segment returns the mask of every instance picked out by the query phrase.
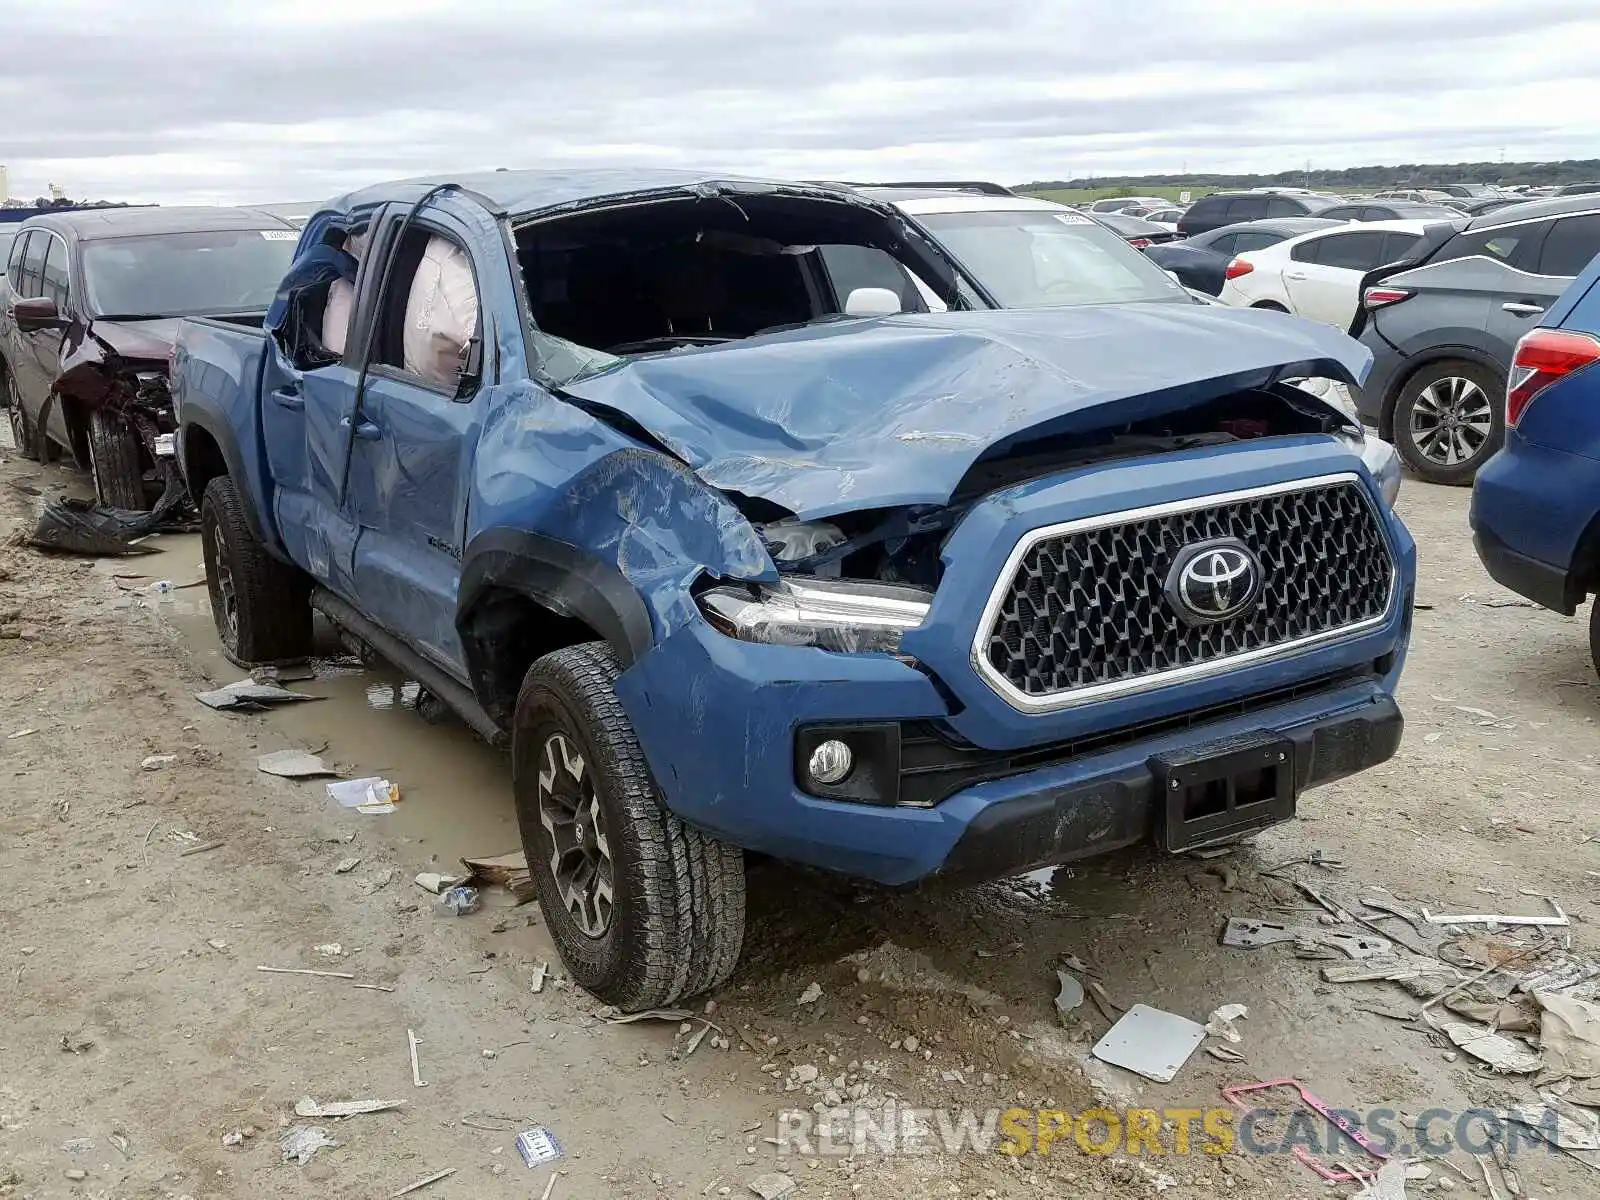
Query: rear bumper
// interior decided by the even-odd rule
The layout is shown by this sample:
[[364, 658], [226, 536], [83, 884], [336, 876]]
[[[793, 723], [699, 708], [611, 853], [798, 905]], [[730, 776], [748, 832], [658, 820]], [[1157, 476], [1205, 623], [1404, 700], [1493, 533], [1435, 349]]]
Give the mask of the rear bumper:
[[1485, 464], [1474, 481], [1470, 518], [1475, 548], [1488, 573], [1500, 584], [1552, 610], [1572, 616], [1588, 590], [1579, 573], [1579, 550], [1587, 530], [1596, 520], [1600, 494], [1600, 461], [1535, 443], [1511, 430], [1505, 447]]
[[1350, 389], [1358, 415], [1364, 425], [1381, 431], [1386, 438], [1391, 437], [1393, 431], [1384, 429], [1384, 409], [1398, 378], [1404, 371], [1408, 359], [1378, 334], [1369, 316], [1369, 323], [1359, 339], [1373, 354], [1372, 366], [1361, 386]]

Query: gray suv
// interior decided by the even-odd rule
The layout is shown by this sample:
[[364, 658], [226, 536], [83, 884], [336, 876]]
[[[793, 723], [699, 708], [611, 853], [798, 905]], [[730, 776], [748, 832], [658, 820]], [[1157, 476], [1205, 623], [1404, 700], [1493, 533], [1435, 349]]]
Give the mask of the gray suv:
[[1600, 196], [1588, 195], [1541, 200], [1496, 210], [1455, 230], [1439, 226], [1402, 262], [1371, 272], [1362, 282], [1362, 301], [1350, 330], [1374, 353], [1373, 370], [1355, 400], [1363, 421], [1393, 443], [1413, 473], [1430, 482], [1466, 485], [1503, 442], [1505, 384], [1516, 344], [1600, 250]]

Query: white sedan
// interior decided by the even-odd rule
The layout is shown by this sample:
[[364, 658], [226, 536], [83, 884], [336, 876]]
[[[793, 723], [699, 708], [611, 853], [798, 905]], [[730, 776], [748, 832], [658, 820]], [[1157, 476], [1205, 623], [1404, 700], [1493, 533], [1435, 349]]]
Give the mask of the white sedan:
[[1342, 330], [1348, 329], [1356, 311], [1361, 280], [1372, 268], [1401, 259], [1433, 221], [1404, 220], [1357, 223], [1329, 228], [1288, 239], [1266, 248], [1240, 254], [1226, 267], [1226, 279], [1218, 298], [1228, 305], [1286, 311], [1333, 325]]

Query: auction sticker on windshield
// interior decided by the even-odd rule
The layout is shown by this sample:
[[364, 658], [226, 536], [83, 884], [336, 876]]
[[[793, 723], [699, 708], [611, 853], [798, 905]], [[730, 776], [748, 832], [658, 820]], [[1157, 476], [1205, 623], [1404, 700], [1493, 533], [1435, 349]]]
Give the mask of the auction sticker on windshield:
[[1091, 218], [1076, 212], [1063, 212], [1061, 213], [1053, 214], [1058, 221], [1065, 224], [1094, 224]]

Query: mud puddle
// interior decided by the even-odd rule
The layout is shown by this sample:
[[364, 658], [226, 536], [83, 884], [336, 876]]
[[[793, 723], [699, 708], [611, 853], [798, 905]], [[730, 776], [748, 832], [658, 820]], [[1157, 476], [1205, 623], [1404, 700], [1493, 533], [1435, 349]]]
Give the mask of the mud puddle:
[[[434, 724], [416, 710], [420, 687], [400, 672], [354, 665], [330, 630], [319, 626], [316, 678], [288, 683], [292, 689], [323, 698], [323, 702], [293, 705], [239, 719], [260, 724], [264, 751], [282, 744], [316, 750], [348, 777], [381, 775], [400, 785], [402, 801], [394, 814], [349, 819], [382, 823], [385, 834], [424, 845], [441, 864], [453, 865], [461, 857], [501, 854], [521, 846], [511, 794], [509, 757], [487, 745], [451, 715]], [[151, 607], [166, 619], [198, 666], [220, 684], [245, 676], [223, 657], [212, 620], [199, 539], [196, 535], [160, 535], [146, 543], [154, 553], [98, 561], [96, 570], [113, 579], [122, 605]], [[307, 802], [329, 803], [312, 784], [305, 784]]]

